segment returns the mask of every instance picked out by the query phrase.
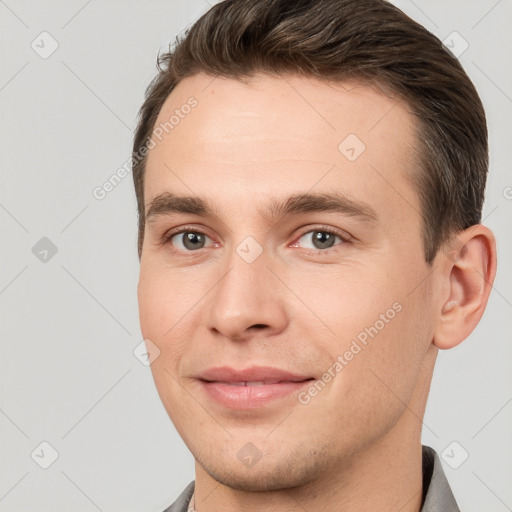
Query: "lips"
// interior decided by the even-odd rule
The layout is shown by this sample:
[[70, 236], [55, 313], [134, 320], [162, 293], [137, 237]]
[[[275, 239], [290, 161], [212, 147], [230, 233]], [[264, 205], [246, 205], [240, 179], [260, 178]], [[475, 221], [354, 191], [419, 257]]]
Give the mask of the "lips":
[[287, 382], [285, 381], [272, 380], [274, 381], [265, 380], [267, 381], [242, 381], [226, 382], [216, 381], [222, 384], [234, 386], [262, 386], [272, 384], [276, 384], [280, 382]]
[[308, 375], [301, 375], [277, 368], [265, 366], [254, 366], [247, 368], [238, 370], [227, 366], [222, 367], [213, 367], [201, 373], [197, 378], [205, 381], [226, 383], [243, 385], [243, 383], [257, 383], [272, 384], [282, 382], [299, 382], [313, 378]]
[[295, 374], [288, 371], [272, 367], [253, 366], [249, 368], [238, 370], [228, 367], [222, 367], [210, 368], [197, 376], [202, 389], [209, 399], [213, 399], [216, 403], [227, 409], [252, 410], [264, 407], [272, 402], [285, 399], [298, 392], [311, 381], [313, 377]]

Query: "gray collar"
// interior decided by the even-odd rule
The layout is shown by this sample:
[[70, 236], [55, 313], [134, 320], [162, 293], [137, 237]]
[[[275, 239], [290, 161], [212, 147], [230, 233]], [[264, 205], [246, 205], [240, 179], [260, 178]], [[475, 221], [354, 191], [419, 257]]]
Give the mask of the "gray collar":
[[423, 492], [424, 500], [421, 512], [460, 512], [460, 511], [445, 475], [438, 454], [430, 447], [422, 446], [423, 464]]

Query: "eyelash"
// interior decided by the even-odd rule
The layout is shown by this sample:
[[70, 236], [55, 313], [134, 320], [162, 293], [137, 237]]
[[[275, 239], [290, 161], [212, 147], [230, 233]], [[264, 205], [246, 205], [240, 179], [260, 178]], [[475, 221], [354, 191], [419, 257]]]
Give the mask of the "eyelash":
[[[349, 235], [345, 233], [328, 226], [316, 226], [300, 233], [293, 244], [296, 244], [305, 235], [312, 232], [320, 232], [339, 237], [341, 242], [334, 246], [323, 250], [319, 249], [303, 249], [307, 254], [316, 256], [329, 254], [336, 250], [337, 246], [349, 243], [352, 239]], [[185, 226], [176, 231], [172, 231], [164, 235], [163, 240], [163, 245], [170, 245], [171, 240], [174, 236], [185, 233], [195, 233], [203, 235], [210, 238], [204, 231], [193, 226]], [[194, 257], [201, 249], [193, 251], [186, 251], [182, 252], [181, 250], [172, 248], [173, 252], [180, 253], [186, 257]]]
[[318, 226], [311, 229], [311, 228], [303, 232], [296, 238], [297, 242], [308, 233], [315, 232], [328, 233], [326, 234], [332, 235], [341, 239], [341, 243], [329, 248], [323, 250], [319, 249], [304, 249], [308, 255], [324, 255], [329, 254], [337, 250], [336, 248], [340, 245], [350, 242], [350, 237], [346, 234], [327, 226]]

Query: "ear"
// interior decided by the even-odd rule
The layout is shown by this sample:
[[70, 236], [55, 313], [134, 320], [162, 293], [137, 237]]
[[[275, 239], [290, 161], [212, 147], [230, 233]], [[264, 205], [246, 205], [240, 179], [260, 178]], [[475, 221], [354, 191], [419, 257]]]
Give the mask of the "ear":
[[496, 245], [494, 236], [491, 229], [479, 224], [460, 232], [446, 244], [437, 256], [447, 280], [447, 291], [442, 299], [438, 323], [435, 330], [433, 342], [438, 349], [448, 349], [456, 346], [470, 335], [480, 320], [485, 309], [492, 287], [496, 272]]

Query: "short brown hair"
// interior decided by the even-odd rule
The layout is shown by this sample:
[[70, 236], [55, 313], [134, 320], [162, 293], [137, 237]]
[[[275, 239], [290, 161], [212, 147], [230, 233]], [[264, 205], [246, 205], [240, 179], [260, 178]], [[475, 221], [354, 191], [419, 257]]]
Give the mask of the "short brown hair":
[[201, 72], [214, 76], [241, 79], [260, 73], [279, 75], [290, 73], [336, 82], [351, 79], [376, 84], [397, 93], [406, 101], [417, 120], [417, 153], [419, 157], [419, 172], [410, 172], [420, 197], [425, 260], [431, 264], [440, 247], [452, 234], [480, 222], [488, 167], [487, 127], [484, 110], [476, 89], [458, 61], [433, 34], [385, 0], [225, 0], [215, 5], [186, 32], [169, 51], [157, 59], [158, 73], [146, 90], [146, 98], [140, 110], [133, 146], [133, 173], [139, 216], [138, 253], [142, 252], [145, 219], [144, 198], [144, 180], [146, 157], [139, 156], [151, 135], [160, 110], [167, 97], [182, 79]]

